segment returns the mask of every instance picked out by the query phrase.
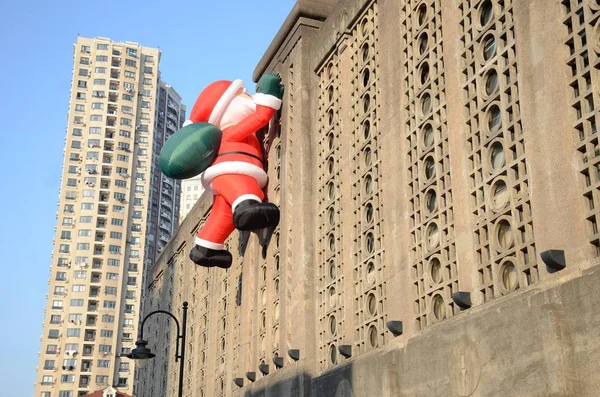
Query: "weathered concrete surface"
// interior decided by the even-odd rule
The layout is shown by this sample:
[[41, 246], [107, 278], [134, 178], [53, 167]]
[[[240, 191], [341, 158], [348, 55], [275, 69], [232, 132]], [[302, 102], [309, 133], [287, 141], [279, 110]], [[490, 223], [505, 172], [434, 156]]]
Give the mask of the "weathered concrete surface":
[[532, 289], [501, 298], [487, 305], [464, 312], [452, 319], [426, 329], [423, 333], [408, 340], [399, 339], [390, 343], [387, 349], [373, 352], [347, 362], [313, 379], [299, 367], [282, 369], [256, 382], [240, 394], [246, 397], [267, 396], [357, 397], [388, 396], [426, 397], [435, 396], [496, 396], [595, 397], [600, 395], [600, 314], [598, 308], [600, 301], [600, 266], [594, 266], [579, 276], [561, 284], [549, 285], [547, 289]]

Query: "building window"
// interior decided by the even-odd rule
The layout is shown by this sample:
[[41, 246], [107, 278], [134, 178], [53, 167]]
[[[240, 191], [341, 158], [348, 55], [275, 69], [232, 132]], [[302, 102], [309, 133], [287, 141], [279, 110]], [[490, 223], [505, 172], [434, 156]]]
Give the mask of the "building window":
[[107, 62], [108, 60], [108, 56], [102, 55], [97, 55], [96, 57], [96, 61], [99, 62]]
[[144, 67], [144, 73], [147, 74], [152, 74], [153, 72], [153, 68], [151, 67], [146, 67], [148, 66]]
[[67, 337], [79, 337], [80, 335], [80, 329], [76, 328], [68, 328], [67, 331]]
[[122, 125], [131, 126], [132, 124], [131, 119], [123, 118], [121, 118], [120, 123]]
[[116, 259], [108, 259], [108, 266], [112, 266], [116, 267], [120, 266], [120, 260]]
[[58, 339], [60, 335], [60, 334], [59, 330], [49, 330], [48, 337], [48, 339]]
[[89, 250], [90, 248], [90, 244], [88, 243], [78, 243], [77, 246], [77, 250]]
[[97, 50], [107, 50], [108, 48], [108, 44], [97, 44]]
[[[103, 307], [107, 309], [115, 309], [116, 307], [116, 302], [114, 301], [105, 300], [104, 302], [103, 300]], [[108, 277], [110, 276], [107, 275], [107, 279], [113, 279]], [[116, 274], [114, 273], [108, 273], [111, 274]]]
[[[87, 271], [85, 270], [81, 270], [77, 271], [74, 271], [73, 276], [76, 279], [85, 279], [87, 276]], [[87, 259], [89, 258], [85, 258], [87, 263]]]
[[94, 80], [93, 84], [96, 85], [104, 85], [106, 84], [106, 80], [104, 79], [94, 79]]
[[114, 315], [110, 315], [106, 314], [102, 316], [102, 322], [107, 323], [114, 323], [115, 317]]
[[126, 59], [125, 63], [127, 65], [125, 66], [135, 67], [137, 66], [137, 62], [134, 60]]
[[70, 304], [70, 306], [75, 307], [82, 307], [84, 304], [84, 300], [82, 299], [71, 299]]
[[[106, 276], [107, 280], [118, 280], [118, 273], [106, 273]], [[105, 304], [109, 303], [111, 301], [105, 301]], [[114, 308], [114, 307], [115, 306], [111, 307]]]
[[110, 238], [117, 239], [122, 239], [122, 233], [120, 232], [116, 232], [112, 231], [114, 232], [110, 232]]
[[70, 246], [67, 244], [61, 244], [59, 247], [59, 252], [62, 253], [69, 253], [70, 251]]
[[97, 375], [96, 378], [96, 383], [99, 385], [103, 385], [108, 384], [108, 376], [104, 375]]
[[103, 337], [108, 338], [112, 338], [113, 336], [113, 331], [111, 330], [101, 330], [100, 334], [102, 338]]
[[87, 96], [86, 93], [78, 92], [76, 95], [76, 99], [81, 100], [85, 100]]
[[72, 291], [75, 292], [85, 292], [86, 290], [86, 285], [73, 285], [72, 287]]
[[108, 295], [117, 295], [117, 288], [115, 287], [105, 287], [105, 293]]
[[55, 367], [55, 360], [45, 360], [44, 366], [44, 370], [53, 370]]
[[81, 216], [80, 219], [80, 223], [92, 223], [93, 216]]
[[42, 385], [52, 385], [53, 383], [53, 376], [47, 375], [46, 375], [42, 377]]
[[82, 203], [81, 208], [83, 210], [93, 210], [94, 208], [94, 203]]
[[89, 72], [87, 71], [89, 70], [85, 69], [81, 68], [82, 69], [79, 69], [78, 75], [83, 77], [87, 77]]
[[46, 352], [46, 354], [56, 354], [58, 350], [58, 346], [53, 344], [49, 344], [51, 345], [47, 345]]
[[82, 88], [87, 88], [87, 81], [79, 80], [78, 81], [77, 87]]
[[81, 52], [86, 53], [90, 53], [90, 46], [86, 45], [82, 45], [81, 48]]
[[127, 71], [124, 72], [124, 76], [130, 78], [134, 78], [136, 77], [135, 72], [125, 70]]
[[[97, 363], [97, 367], [102, 368], [110, 368], [110, 360], [98, 360]], [[107, 330], [103, 330], [100, 332], [105, 331]], [[105, 336], [103, 335], [102, 335], [103, 337]]]
[[122, 105], [121, 109], [123, 113], [133, 114], [133, 108], [128, 106]]
[[106, 73], [107, 72], [107, 68], [105, 67], [96, 67], [95, 69], [95, 73], [102, 74]]

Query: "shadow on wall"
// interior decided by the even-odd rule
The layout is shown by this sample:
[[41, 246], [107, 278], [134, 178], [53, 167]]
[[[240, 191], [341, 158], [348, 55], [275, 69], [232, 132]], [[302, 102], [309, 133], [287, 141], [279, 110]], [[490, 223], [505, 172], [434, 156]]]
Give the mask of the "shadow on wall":
[[[306, 372], [301, 372], [288, 367], [289, 374], [282, 373], [271, 381], [266, 377], [253, 384], [237, 396], [244, 397], [352, 397], [353, 393], [352, 384], [352, 363], [333, 369], [323, 374], [316, 379]], [[248, 379], [244, 379], [244, 384], [247, 385]], [[285, 372], [284, 368], [277, 372]]]

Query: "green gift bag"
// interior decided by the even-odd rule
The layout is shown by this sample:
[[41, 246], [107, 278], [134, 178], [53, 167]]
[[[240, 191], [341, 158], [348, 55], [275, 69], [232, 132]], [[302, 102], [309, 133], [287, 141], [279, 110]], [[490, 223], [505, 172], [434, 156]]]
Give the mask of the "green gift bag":
[[218, 153], [222, 136], [222, 131], [214, 125], [208, 123], [201, 122], [191, 124], [179, 130], [166, 141], [160, 153], [159, 160], [159, 166], [162, 173], [167, 176], [176, 179], [187, 179], [198, 175], [205, 171], [214, 161]]

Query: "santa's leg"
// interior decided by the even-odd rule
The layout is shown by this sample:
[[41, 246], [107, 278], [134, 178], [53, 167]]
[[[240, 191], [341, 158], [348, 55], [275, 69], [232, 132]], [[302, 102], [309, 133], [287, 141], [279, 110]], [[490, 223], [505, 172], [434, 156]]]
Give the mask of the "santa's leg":
[[211, 211], [205, 224], [199, 233], [195, 241], [196, 245], [190, 252], [190, 259], [195, 263], [201, 266], [208, 267], [212, 267], [229, 268], [232, 263], [232, 257], [231, 253], [224, 249], [224, 243], [235, 228], [232, 219], [231, 207], [223, 197], [215, 195]]
[[264, 194], [256, 179], [250, 176], [235, 174], [228, 174], [216, 177], [212, 182], [213, 189], [227, 201], [231, 206], [234, 226], [239, 230], [257, 230], [269, 227], [275, 227], [279, 224], [280, 215], [278, 207], [274, 203], [263, 202]]

